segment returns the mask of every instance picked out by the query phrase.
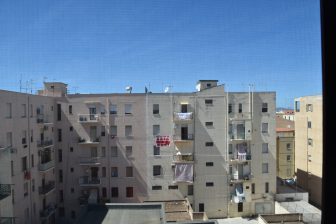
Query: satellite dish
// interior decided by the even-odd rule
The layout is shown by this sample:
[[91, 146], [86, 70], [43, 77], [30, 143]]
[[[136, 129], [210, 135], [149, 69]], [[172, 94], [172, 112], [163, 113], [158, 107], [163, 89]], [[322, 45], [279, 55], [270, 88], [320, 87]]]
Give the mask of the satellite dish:
[[132, 87], [130, 86], [126, 86], [125, 90], [129, 92], [130, 94], [132, 91]]
[[170, 92], [170, 86], [169, 86], [165, 87], [164, 93], [165, 92], [166, 93]]

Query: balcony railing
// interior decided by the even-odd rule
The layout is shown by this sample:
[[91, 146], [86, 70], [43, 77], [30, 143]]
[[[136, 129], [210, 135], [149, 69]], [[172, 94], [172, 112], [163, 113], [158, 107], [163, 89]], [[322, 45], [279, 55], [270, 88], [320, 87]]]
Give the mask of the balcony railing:
[[173, 136], [173, 140], [176, 142], [190, 141], [194, 140], [194, 138], [193, 134], [187, 134], [189, 135], [184, 135], [178, 136], [180, 135], [175, 135]]
[[39, 171], [46, 171], [54, 167], [55, 167], [55, 161], [53, 160], [43, 163], [40, 163], [38, 166]]
[[193, 120], [193, 112], [181, 113], [174, 112], [174, 116], [173, 118], [175, 122], [189, 122]]
[[11, 195], [11, 188], [10, 184], [0, 184], [0, 200], [1, 200]]
[[94, 178], [87, 176], [81, 176], [79, 179], [79, 185], [82, 186], [95, 186], [100, 185], [101, 181], [99, 177]]
[[78, 114], [78, 122], [83, 123], [98, 122], [100, 121], [100, 115], [98, 114]]
[[232, 120], [250, 120], [251, 118], [251, 113], [229, 113], [229, 119]]
[[237, 154], [237, 153], [233, 155], [232, 155], [230, 159], [233, 162], [242, 162], [251, 161], [252, 158], [250, 153], [243, 153]]
[[95, 137], [97, 138], [94, 138], [87, 140], [83, 138], [79, 138], [78, 141], [79, 144], [99, 144], [101, 140], [100, 137]]
[[100, 157], [80, 157], [80, 165], [100, 165]]
[[43, 186], [39, 187], [39, 194], [41, 195], [45, 195], [49, 193], [50, 192], [55, 189], [55, 181], [49, 181], [48, 183]]
[[194, 162], [194, 159], [192, 154], [182, 154], [180, 155], [174, 155], [173, 157], [173, 161], [174, 163], [185, 162]]
[[53, 145], [53, 141], [51, 140], [44, 140], [42, 141], [37, 141], [37, 147], [41, 147], [45, 148], [50, 147]]
[[51, 120], [48, 115], [41, 114], [37, 114], [37, 123], [40, 124], [50, 124], [52, 123]]
[[246, 181], [250, 181], [253, 177], [253, 175], [251, 174], [247, 174], [245, 175], [241, 175], [235, 176], [237, 175], [231, 175], [231, 177], [230, 182], [233, 183], [237, 183]]
[[1, 151], [6, 152], [4, 151], [8, 152], [7, 151], [11, 153], [16, 153], [17, 152], [16, 148], [14, 148], [11, 146], [1, 146], [0, 144], [0, 153]]
[[44, 209], [40, 211], [40, 217], [43, 218], [47, 218], [53, 214], [54, 213], [55, 213], [56, 208], [55, 204], [52, 203], [50, 204]]

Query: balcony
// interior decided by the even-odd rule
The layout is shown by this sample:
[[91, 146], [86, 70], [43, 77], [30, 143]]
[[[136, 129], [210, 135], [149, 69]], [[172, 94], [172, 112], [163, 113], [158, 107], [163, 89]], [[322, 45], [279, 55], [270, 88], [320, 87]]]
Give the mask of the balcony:
[[178, 143], [189, 143], [193, 141], [194, 139], [194, 138], [193, 134], [190, 134], [186, 135], [180, 135], [182, 136], [175, 135], [174, 134], [173, 139], [176, 145], [177, 142]]
[[181, 113], [174, 112], [174, 114], [173, 119], [175, 123], [188, 123], [192, 121], [193, 119], [193, 112]]
[[50, 203], [46, 208], [40, 211], [40, 218], [45, 219], [46, 219], [51, 216], [51, 215], [55, 213], [56, 209], [56, 205], [52, 203]]
[[93, 166], [99, 166], [101, 164], [100, 161], [100, 157], [80, 157], [80, 165]]
[[78, 114], [78, 122], [81, 123], [95, 123], [100, 122], [100, 115], [96, 114]]
[[229, 113], [229, 119], [233, 121], [234, 120], [251, 120], [251, 113]]
[[182, 154], [180, 155], [173, 155], [173, 163], [193, 163], [194, 161], [194, 159], [192, 154]]
[[42, 161], [38, 166], [39, 171], [44, 172], [50, 170], [50, 169], [55, 167], [55, 162], [54, 160], [50, 160], [50, 161], [42, 163]]
[[50, 119], [48, 115], [41, 114], [37, 114], [37, 120], [36, 120], [38, 124], [45, 124], [43, 125], [53, 124], [52, 120]]
[[53, 141], [51, 140], [40, 140], [42, 141], [37, 141], [37, 147], [42, 148], [47, 148], [53, 146]]
[[253, 179], [253, 175], [251, 174], [248, 174], [244, 175], [235, 176], [237, 175], [231, 175], [230, 182], [233, 183], [240, 183], [249, 181]]
[[233, 155], [231, 155], [230, 160], [231, 163], [242, 163], [251, 161], [251, 154], [249, 153], [236, 153]]
[[0, 144], [0, 152], [5, 152], [16, 153], [17, 152], [16, 148], [14, 148], [11, 146], [1, 146]]
[[44, 196], [51, 192], [55, 189], [55, 181], [49, 181], [48, 183], [43, 186], [39, 187], [39, 193], [40, 195], [44, 195]]
[[85, 176], [81, 176], [79, 179], [79, 185], [82, 186], [99, 186], [101, 183], [101, 181], [99, 177], [93, 178], [94, 177]]
[[78, 141], [78, 143], [84, 145], [84, 144], [93, 145], [97, 145], [99, 144], [101, 140], [100, 141], [100, 137], [95, 137], [97, 138], [94, 138], [87, 140], [83, 138], [79, 138]]
[[0, 200], [1, 200], [11, 195], [11, 188], [10, 184], [0, 184]]

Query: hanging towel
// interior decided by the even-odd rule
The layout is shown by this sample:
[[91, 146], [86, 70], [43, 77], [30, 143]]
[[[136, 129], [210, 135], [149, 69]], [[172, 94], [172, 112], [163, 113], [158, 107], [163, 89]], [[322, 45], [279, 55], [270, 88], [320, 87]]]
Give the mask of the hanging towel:
[[191, 120], [192, 118], [192, 113], [190, 112], [188, 113], [176, 113], [176, 117], [180, 120]]
[[174, 181], [177, 182], [184, 182], [193, 183], [193, 164], [187, 163], [177, 163], [175, 167], [175, 177]]

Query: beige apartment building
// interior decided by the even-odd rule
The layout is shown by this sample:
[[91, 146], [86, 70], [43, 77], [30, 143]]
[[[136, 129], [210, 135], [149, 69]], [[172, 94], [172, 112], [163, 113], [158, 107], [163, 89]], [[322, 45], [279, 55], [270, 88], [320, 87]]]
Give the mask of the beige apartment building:
[[0, 204], [0, 215], [7, 211], [6, 217], [15, 217], [16, 223], [75, 223], [91, 204], [144, 202], [188, 199], [194, 211], [206, 213], [209, 218], [247, 216], [259, 213], [274, 213], [274, 195], [276, 191], [276, 153], [275, 92], [225, 92], [224, 85], [218, 85], [218, 80], [200, 80], [197, 84], [197, 91], [189, 93], [151, 93], [97, 94], [67, 94], [67, 85], [62, 83], [45, 83], [45, 89], [34, 95], [4, 91], [0, 91], [1, 115], [0, 144], [3, 148], [0, 159], [12, 164], [12, 168], [0, 172], [0, 183], [10, 187], [11, 192], [5, 199], [11, 201], [12, 209], [3, 209]]
[[277, 155], [277, 176], [283, 179], [289, 179], [294, 177], [295, 169], [295, 128], [294, 121], [288, 120], [277, 114], [276, 119], [276, 130], [277, 138], [276, 142], [277, 146], [276, 145]]
[[322, 115], [322, 98], [321, 94], [316, 96], [306, 96], [295, 99], [295, 169], [297, 177], [297, 181], [298, 185], [309, 192], [309, 196], [310, 202], [319, 207], [321, 207], [322, 191], [322, 172], [323, 148], [322, 137], [323, 139], [322, 124], [323, 120]]

